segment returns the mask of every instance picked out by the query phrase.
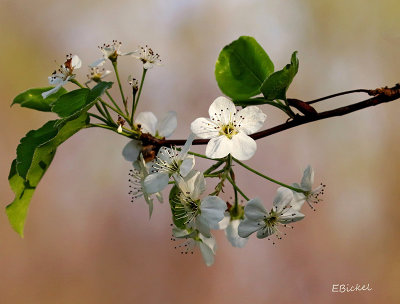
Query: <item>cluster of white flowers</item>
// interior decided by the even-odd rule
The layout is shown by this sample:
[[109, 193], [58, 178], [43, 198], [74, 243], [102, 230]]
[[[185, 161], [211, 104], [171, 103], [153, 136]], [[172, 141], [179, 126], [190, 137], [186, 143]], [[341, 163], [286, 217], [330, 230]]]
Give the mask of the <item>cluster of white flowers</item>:
[[[131, 193], [133, 198], [144, 196], [149, 206], [151, 215], [153, 205], [149, 195], [156, 194], [162, 202], [161, 193], [169, 184], [173, 184], [169, 200], [173, 214], [174, 225], [172, 230], [173, 240], [184, 239], [183, 244], [176, 246], [183, 253], [193, 252], [194, 248], [198, 245], [207, 266], [213, 264], [216, 251], [216, 242], [211, 233], [212, 228], [225, 230], [226, 237], [234, 247], [244, 247], [252, 233], [257, 232], [257, 237], [261, 239], [275, 234], [280, 240], [280, 226], [285, 227], [289, 224], [303, 219], [304, 215], [300, 211], [305, 201], [311, 206], [318, 202], [318, 196], [323, 190], [323, 185], [311, 191], [314, 175], [313, 170], [309, 166], [305, 171], [300, 185], [293, 183], [293, 190], [283, 187], [279, 188], [270, 211], [267, 211], [258, 198], [252, 199], [247, 202], [244, 208], [236, 202], [236, 206], [241, 212], [232, 213], [233, 205], [228, 204], [217, 195], [203, 195], [206, 191], [206, 184], [204, 174], [194, 169], [195, 161], [194, 156], [190, 154], [190, 148], [195, 136], [204, 139], [210, 139], [206, 148], [206, 156], [213, 159], [223, 159], [230, 155], [239, 160], [247, 160], [255, 154], [256, 148], [256, 143], [250, 136], [261, 128], [267, 116], [258, 107], [252, 106], [237, 111], [233, 102], [224, 97], [218, 97], [209, 108], [210, 119], [204, 118], [197, 118], [191, 125], [191, 134], [182, 149], [164, 147], [160, 148], [155, 158], [145, 165], [141, 151], [145, 150], [140, 140], [131, 140], [122, 151], [126, 160], [136, 163], [139, 157], [142, 168], [135, 172], [134, 189]], [[137, 116], [135, 122], [142, 133], [148, 133], [154, 137], [162, 139], [171, 135], [177, 127], [176, 112], [168, 112], [160, 122], [152, 112], [143, 112]]]

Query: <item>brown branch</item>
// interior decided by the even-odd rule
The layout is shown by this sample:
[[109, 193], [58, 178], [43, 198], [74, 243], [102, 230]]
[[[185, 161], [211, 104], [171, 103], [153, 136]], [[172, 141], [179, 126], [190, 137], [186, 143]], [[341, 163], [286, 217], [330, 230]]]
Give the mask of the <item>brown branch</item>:
[[[271, 135], [297, 126], [316, 121], [332, 117], [341, 116], [366, 108], [395, 100], [400, 98], [400, 84], [396, 84], [394, 87], [390, 88], [387, 87], [374, 90], [365, 90], [370, 95], [375, 96], [371, 98], [357, 103], [318, 113], [316, 112], [302, 113], [306, 115], [298, 115], [292, 120], [285, 123], [250, 135], [255, 140], [263, 138]], [[184, 139], [171, 139], [173, 140], [158, 139], [153, 137], [149, 134], [142, 134], [141, 138], [144, 144], [153, 145], [157, 147], [166, 146], [182, 146], [187, 141]], [[208, 143], [209, 139], [198, 139], [193, 141], [193, 145], [204, 145]], [[329, 96], [339, 96], [344, 94], [339, 93]], [[310, 102], [306, 103], [310, 105]], [[297, 101], [301, 103], [298, 99]], [[350, 91], [346, 91], [345, 93]]]

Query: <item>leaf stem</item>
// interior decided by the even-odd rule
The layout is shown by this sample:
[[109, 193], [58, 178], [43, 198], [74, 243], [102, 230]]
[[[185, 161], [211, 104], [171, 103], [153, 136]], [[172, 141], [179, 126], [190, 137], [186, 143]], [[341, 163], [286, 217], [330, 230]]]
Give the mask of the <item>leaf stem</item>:
[[352, 90], [341, 92], [334, 94], [323, 97], [313, 100], [306, 102], [309, 104], [317, 103], [317, 102], [332, 98], [344, 95], [355, 93], [369, 93], [370, 91], [371, 90], [363, 89], [354, 89], [356, 90]]
[[239, 192], [242, 196], [244, 199], [248, 201], [249, 199], [241, 190], [235, 183], [230, 176], [226, 175], [228, 176], [226, 177], [228, 181], [232, 184], [233, 188]]
[[133, 122], [133, 118], [136, 111], [141, 94], [145, 78], [147, 71], [148, 70], [143, 68], [142, 76], [141, 81], [138, 92], [136, 99], [137, 100], [133, 100], [132, 109], [131, 117], [131, 121]]
[[[125, 98], [121, 83], [120, 79], [117, 65], [117, 61], [112, 61], [112, 63], [116, 76], [120, 92], [123, 104], [125, 104], [126, 101]], [[118, 105], [117, 108], [119, 108]], [[119, 110], [122, 112], [120, 109]]]

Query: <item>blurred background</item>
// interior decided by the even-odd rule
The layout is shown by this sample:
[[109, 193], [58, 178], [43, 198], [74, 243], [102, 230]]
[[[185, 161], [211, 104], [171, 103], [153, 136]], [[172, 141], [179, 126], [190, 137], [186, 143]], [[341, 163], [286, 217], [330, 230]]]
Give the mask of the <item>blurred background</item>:
[[[169, 204], [156, 204], [153, 216], [149, 222], [147, 207], [143, 199], [131, 204], [128, 194], [128, 172], [132, 165], [122, 158], [121, 151], [128, 140], [111, 132], [95, 129], [81, 131], [62, 145], [32, 199], [23, 240], [10, 228], [4, 211], [0, 212], [0, 303], [328, 303], [400, 303], [399, 281], [400, 269], [399, 249], [400, 209], [398, 187], [400, 180], [400, 134], [399, 105], [396, 101], [341, 117], [320, 121], [283, 132], [258, 141], [258, 152], [248, 163], [270, 176], [288, 183], [299, 181], [306, 166], [311, 163], [316, 173], [315, 183], [327, 184], [324, 200], [314, 213], [305, 205], [306, 218], [276, 244], [251, 237], [245, 249], [232, 248], [221, 231], [215, 232], [218, 248], [214, 266], [206, 268], [199, 251], [189, 256], [181, 256], [171, 239]], [[252, 35], [266, 49], [278, 70], [288, 63], [293, 50], [299, 51], [300, 69], [288, 93], [289, 97], [309, 100], [345, 90], [360, 88], [372, 89], [399, 82], [400, 4], [397, 0], [371, 1], [354, 0], [216, 1], [173, 0], [123, 1], [57, 1], [39, 0], [35, 1], [1, 0], [0, 20], [0, 70], [0, 127], [2, 131], [0, 146], [0, 193], [2, 211], [14, 197], [6, 179], [20, 139], [31, 129], [36, 129], [55, 115], [9, 106], [15, 96], [28, 88], [47, 86], [47, 77], [64, 59], [66, 53], [79, 54], [84, 66], [76, 72], [82, 83], [87, 75], [86, 66], [102, 55], [96, 46], [115, 39], [123, 42], [122, 51], [133, 51], [138, 45], [147, 44], [160, 54], [164, 64], [148, 72], [139, 111], [152, 110], [158, 117], [170, 110], [177, 110], [179, 122], [173, 138], [183, 138], [188, 135], [190, 123], [197, 117], [206, 116], [209, 105], [220, 93], [214, 78], [214, 64], [222, 47], [242, 35]], [[267, 207], [271, 204], [277, 187], [238, 168], [237, 181], [250, 197], [261, 197]], [[128, 73], [140, 78], [141, 64], [131, 58], [119, 59], [122, 79], [127, 79]], [[369, 284], [373, 291], [341, 294], [331, 292], [333, 284]], [[365, 95], [350, 95], [321, 103], [316, 109], [324, 110], [365, 99]], [[285, 117], [266, 105], [263, 109], [268, 115], [265, 128], [281, 123]], [[204, 146], [194, 150], [204, 154]], [[228, 199], [232, 194], [229, 189], [224, 197]], [[198, 168], [204, 168], [205, 163], [199, 161]]]

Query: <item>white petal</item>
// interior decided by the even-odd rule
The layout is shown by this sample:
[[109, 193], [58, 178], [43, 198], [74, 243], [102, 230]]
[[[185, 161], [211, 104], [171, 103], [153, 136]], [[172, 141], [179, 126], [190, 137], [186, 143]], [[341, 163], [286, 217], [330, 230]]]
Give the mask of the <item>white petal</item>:
[[221, 96], [221, 97], [216, 98], [209, 108], [209, 114], [211, 119], [215, 122], [219, 122], [223, 124], [227, 124], [232, 121], [235, 113], [236, 113], [236, 109], [234, 103], [230, 100], [225, 97]]
[[301, 181], [301, 185], [302, 189], [309, 191], [311, 191], [313, 182], [314, 182], [314, 172], [311, 166], [309, 165], [305, 170]]
[[202, 117], [203, 118], [198, 118], [194, 121], [191, 124], [191, 131], [198, 137], [203, 139], [207, 139], [216, 137], [219, 135], [220, 127], [216, 124], [210, 120]]
[[139, 113], [135, 120], [135, 124], [140, 124], [143, 132], [145, 133], [149, 133], [154, 136], [156, 133], [156, 126], [158, 121], [155, 115], [151, 112], [143, 112]]
[[106, 59], [103, 57], [95, 61], [91, 64], [89, 66], [90, 68], [102, 66], [104, 63]]
[[188, 175], [189, 173], [193, 168], [195, 164], [195, 159], [193, 155], [191, 155], [186, 158], [185, 158], [180, 166], [180, 173], [182, 177], [184, 177]]
[[293, 208], [291, 208], [287, 210], [283, 215], [279, 216], [279, 222], [284, 223], [284, 224], [287, 223], [298, 221], [304, 218], [306, 216]]
[[177, 116], [176, 112], [172, 111], [169, 111], [158, 123], [156, 129], [158, 131], [158, 135], [162, 137], [170, 137], [177, 127]]
[[159, 192], [161, 191], [168, 186], [169, 178], [169, 177], [168, 173], [155, 173], [147, 176], [144, 181], [144, 190], [148, 193], [152, 194], [153, 193]]
[[149, 210], [149, 218], [151, 218], [153, 211], [153, 200], [154, 199], [150, 198], [150, 196], [144, 193], [144, 197], [147, 204], [148, 204]]
[[277, 193], [275, 197], [273, 202], [274, 208], [275, 211], [279, 213], [287, 206], [292, 202], [293, 198], [293, 192], [287, 188], [283, 187], [279, 187], [277, 190]]
[[210, 228], [211, 228], [208, 222], [205, 217], [204, 219], [201, 215], [197, 217], [195, 222], [195, 226], [199, 232], [203, 235], [208, 238], [211, 237], [211, 233]]
[[264, 217], [268, 212], [267, 211], [261, 202], [260, 198], [256, 198], [249, 201], [248, 202], [245, 207], [244, 210], [246, 218], [257, 221], [263, 219]]
[[204, 218], [209, 224], [209, 226], [214, 226], [222, 220], [224, 219], [224, 213], [227, 207], [226, 203], [220, 198], [216, 196], [208, 196], [202, 200], [201, 203], [200, 208], [201, 212], [200, 216]]
[[211, 227], [213, 229], [225, 230], [228, 226], [230, 223], [231, 216], [230, 216], [229, 212], [225, 212], [224, 215], [224, 219], [221, 221], [216, 225]]
[[206, 147], [206, 156], [212, 158], [222, 158], [226, 156], [234, 150], [235, 148], [233, 145], [233, 141], [223, 135], [213, 138], [211, 138]]
[[54, 75], [48, 77], [48, 81], [50, 85], [61, 85], [59, 84], [63, 85], [63, 82], [65, 85], [65, 82], [63, 80], [64, 75], [63, 75], [59, 73], [55, 74], [52, 74]]
[[231, 152], [232, 156], [238, 159], [239, 160], [247, 160], [251, 158], [255, 153], [257, 148], [257, 145], [254, 139], [253, 139], [247, 135], [240, 131], [240, 132], [232, 137], [231, 144], [233, 148]]
[[58, 85], [48, 91], [42, 93], [42, 95], [43, 99], [44, 99], [53, 94], [57, 92], [62, 86], [62, 84], [58, 84]]
[[192, 170], [188, 175], [183, 178], [178, 177], [177, 180], [178, 185], [182, 192], [186, 193], [190, 193], [189, 194], [191, 198], [196, 200], [200, 197], [201, 193], [205, 191], [205, 182], [203, 174], [201, 172], [194, 170]]
[[165, 147], [161, 147], [158, 153], [157, 154], [157, 158], [158, 158], [162, 161], [167, 163], [170, 164], [172, 163], [172, 158], [170, 157], [176, 153], [170, 148]]
[[248, 238], [243, 238], [239, 236], [238, 231], [238, 227], [241, 221], [242, 220], [237, 219], [230, 221], [230, 222], [225, 231], [226, 236], [231, 245], [235, 247], [241, 248], [245, 246], [248, 240]]
[[185, 158], [189, 151], [193, 141], [195, 139], [195, 135], [192, 131], [189, 135], [189, 136], [181, 150], [179, 154], [179, 159], [181, 159], [181, 160]]
[[136, 140], [131, 140], [131, 141], [127, 143], [123, 149], [122, 154], [125, 159], [126, 160], [132, 162], [136, 161], [142, 148], [142, 145], [140, 141]]
[[[298, 211], [300, 211], [300, 210], [305, 202], [306, 200], [306, 196], [302, 193], [298, 193], [300, 192], [293, 191], [293, 200], [290, 204], [292, 208]], [[296, 187], [296, 184], [293, 184], [294, 187], [299, 188], [301, 187], [297, 186], [299, 187]]]
[[208, 240], [210, 239], [214, 241], [214, 245], [210, 244], [210, 242], [202, 241], [204, 242], [199, 242], [199, 247], [204, 261], [207, 266], [211, 266], [214, 262], [214, 256], [215, 254], [213, 250], [215, 247], [215, 239], [213, 238], [209, 238], [204, 240]]
[[254, 106], [249, 106], [239, 111], [236, 115], [236, 120], [239, 125], [240, 125], [239, 129], [248, 135], [256, 132], [261, 129], [266, 119], [267, 115], [262, 112], [258, 107]]
[[153, 66], [153, 64], [149, 62], [146, 62], [143, 66], [144, 69], [151, 69]]
[[156, 193], [156, 197], [160, 203], [163, 203], [163, 197], [161, 192], [157, 192], [159, 193]]
[[245, 220], [241, 221], [238, 227], [238, 235], [243, 238], [247, 238], [248, 237], [253, 233], [257, 231], [262, 228], [258, 221], [256, 221], [249, 219], [243, 219]]
[[79, 69], [80, 68], [82, 64], [81, 60], [77, 55], [73, 55], [73, 56], [71, 60], [71, 64], [72, 68], [77, 69]]
[[274, 232], [275, 234], [275, 230], [269, 229], [261, 229], [257, 231], [257, 238], [262, 239], [267, 237], [273, 234]]

